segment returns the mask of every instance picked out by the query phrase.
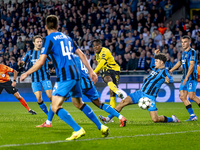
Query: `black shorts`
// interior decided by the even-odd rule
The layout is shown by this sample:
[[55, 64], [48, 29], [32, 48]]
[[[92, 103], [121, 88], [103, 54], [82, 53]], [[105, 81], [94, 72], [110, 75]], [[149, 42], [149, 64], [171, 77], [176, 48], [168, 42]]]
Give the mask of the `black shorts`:
[[10, 84], [12, 84], [12, 81], [11, 80], [3, 83], [0, 83], [0, 95], [2, 91], [4, 88], [7, 92], [7, 93], [11, 94], [15, 94], [18, 90]]
[[113, 82], [117, 87], [119, 82], [120, 72], [118, 71], [110, 70], [106, 70], [108, 71], [105, 71], [102, 73], [101, 74], [103, 80], [105, 83], [104, 78], [106, 76], [110, 76], [112, 78]]

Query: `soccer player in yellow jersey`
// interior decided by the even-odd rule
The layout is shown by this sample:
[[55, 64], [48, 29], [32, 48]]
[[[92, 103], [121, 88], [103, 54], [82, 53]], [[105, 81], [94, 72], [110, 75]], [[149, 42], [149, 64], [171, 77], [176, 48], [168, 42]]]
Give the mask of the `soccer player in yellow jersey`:
[[96, 54], [96, 59], [98, 63], [98, 64], [95, 70], [93, 71], [97, 74], [101, 73], [102, 78], [105, 83], [109, 86], [110, 90], [110, 103], [111, 107], [115, 108], [116, 104], [116, 93], [122, 100], [124, 97], [122, 91], [117, 88], [119, 80], [120, 72], [120, 66], [115, 62], [114, 58], [111, 53], [110, 50], [104, 47], [102, 47], [102, 43], [100, 39], [96, 39], [92, 41], [93, 48]]

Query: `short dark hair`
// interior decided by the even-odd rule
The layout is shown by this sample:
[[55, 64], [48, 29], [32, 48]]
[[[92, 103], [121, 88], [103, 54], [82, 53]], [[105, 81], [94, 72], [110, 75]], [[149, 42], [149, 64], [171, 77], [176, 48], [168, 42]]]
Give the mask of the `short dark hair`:
[[99, 39], [94, 39], [92, 42], [92, 46], [95, 41], [98, 45], [102, 45], [102, 41]]
[[192, 40], [191, 39], [191, 37], [187, 35], [185, 35], [181, 38], [184, 39]]
[[165, 54], [164, 53], [160, 53], [158, 54], [157, 54], [153, 57], [156, 59], [158, 59], [164, 62], [164, 64], [167, 60], [167, 58]]
[[37, 38], [43, 39], [43, 37], [39, 35], [37, 35], [33, 37], [33, 41], [34, 43]]
[[58, 22], [58, 17], [55, 15], [50, 15], [48, 16], [47, 16], [46, 20], [46, 24], [47, 28], [51, 30], [52, 29], [57, 29], [58, 24], [59, 20]]

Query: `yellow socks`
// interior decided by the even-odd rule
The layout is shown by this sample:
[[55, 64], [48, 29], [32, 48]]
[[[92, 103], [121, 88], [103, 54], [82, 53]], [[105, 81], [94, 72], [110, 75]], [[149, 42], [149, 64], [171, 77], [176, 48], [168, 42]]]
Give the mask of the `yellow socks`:
[[110, 100], [110, 106], [113, 108], [115, 108], [116, 104], [116, 97], [111, 97]]
[[109, 88], [110, 88], [113, 92], [117, 94], [117, 90], [118, 92], [119, 90], [115, 84], [111, 81], [109, 82], [108, 83]]

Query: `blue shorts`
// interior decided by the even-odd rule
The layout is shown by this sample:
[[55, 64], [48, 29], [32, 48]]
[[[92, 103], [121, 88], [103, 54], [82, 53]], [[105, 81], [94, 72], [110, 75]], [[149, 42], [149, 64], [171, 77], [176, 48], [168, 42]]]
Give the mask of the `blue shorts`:
[[183, 81], [182, 79], [181, 84], [179, 90], [179, 91], [184, 90], [188, 92], [196, 92], [196, 87], [198, 82], [193, 80], [187, 81], [185, 85], [183, 87], [182, 83]]
[[56, 82], [54, 86], [52, 95], [55, 96], [68, 97], [66, 98], [73, 97], [80, 98], [82, 97], [82, 93], [81, 88], [80, 80], [76, 81], [78, 80], [70, 80], [68, 81], [69, 80], [61, 82]]
[[157, 111], [156, 104], [156, 98], [154, 96], [150, 96], [146, 94], [139, 90], [138, 91], [134, 91], [136, 92], [130, 94], [129, 96], [130, 96], [133, 102], [133, 104], [137, 104], [138, 103], [140, 98], [144, 97], [148, 97], [151, 101], [151, 105], [149, 109], [147, 110], [150, 111]]
[[33, 93], [37, 92], [38, 91], [42, 91], [42, 86], [45, 92], [47, 90], [52, 90], [52, 84], [50, 80], [44, 80], [46, 81], [36, 82], [32, 82], [32, 87]]
[[99, 97], [99, 95], [94, 85], [93, 84], [92, 88], [88, 89], [82, 89], [83, 94], [88, 97], [91, 101], [94, 100], [98, 99]]

